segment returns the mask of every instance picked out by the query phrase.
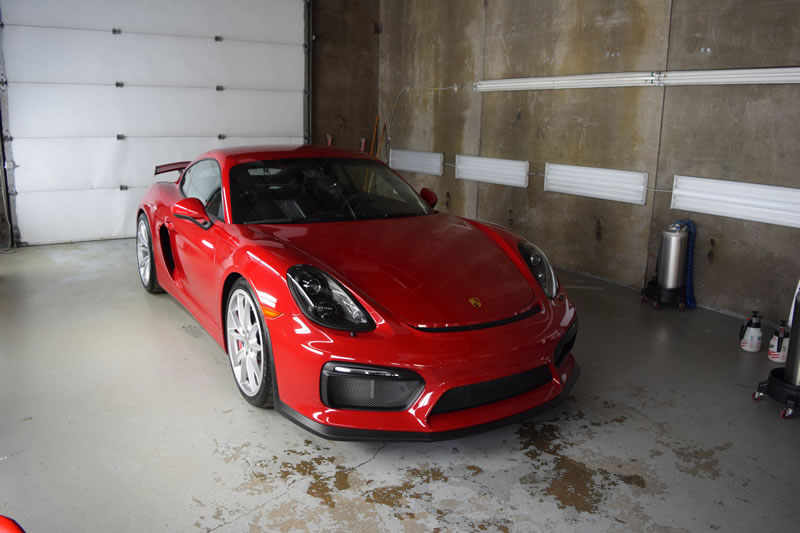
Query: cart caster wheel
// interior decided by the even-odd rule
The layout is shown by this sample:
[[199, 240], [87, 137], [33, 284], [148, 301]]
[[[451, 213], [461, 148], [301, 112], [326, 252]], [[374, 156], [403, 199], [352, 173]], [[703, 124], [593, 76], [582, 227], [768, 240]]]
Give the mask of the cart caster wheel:
[[645, 295], [641, 295], [640, 298], [641, 303], [646, 303], [647, 301], [647, 297]]
[[686, 308], [686, 307], [685, 303], [681, 303], [683, 302], [679, 303], [678, 307], [680, 311], [684, 311]]
[[755, 401], [759, 401], [763, 398], [764, 394], [760, 392], [753, 392], [752, 395], [752, 399]]
[[787, 419], [791, 417], [793, 413], [793, 409], [788, 407], [786, 407], [781, 410], [780, 415], [782, 419]]
[[657, 301], [653, 301], [652, 304], [652, 308], [657, 310], [660, 309], [661, 305], [660, 302]]

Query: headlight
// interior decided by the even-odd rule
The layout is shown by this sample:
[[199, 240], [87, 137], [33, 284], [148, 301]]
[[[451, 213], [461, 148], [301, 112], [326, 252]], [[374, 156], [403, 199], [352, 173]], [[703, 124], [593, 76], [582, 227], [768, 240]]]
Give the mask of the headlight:
[[544, 254], [539, 248], [532, 244], [527, 242], [520, 242], [519, 249], [523, 257], [537, 281], [543, 290], [547, 297], [551, 299], [555, 297], [558, 287], [558, 282], [552, 267], [550, 263]]
[[309, 265], [299, 265], [290, 268], [287, 274], [287, 279], [290, 290], [297, 304], [306, 317], [318, 324], [330, 328], [351, 331], [368, 331], [375, 328], [375, 323], [366, 311], [342, 285], [329, 275], [317, 268]]

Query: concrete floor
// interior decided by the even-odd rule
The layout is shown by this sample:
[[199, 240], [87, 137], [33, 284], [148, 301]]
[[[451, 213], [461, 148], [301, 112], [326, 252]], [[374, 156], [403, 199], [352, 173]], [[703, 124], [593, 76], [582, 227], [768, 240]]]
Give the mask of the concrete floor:
[[26, 248], [0, 257], [0, 513], [14, 517], [29, 531], [460, 531], [797, 531], [794, 498], [800, 491], [797, 445], [800, 440], [800, 420], [780, 420], [779, 406], [770, 400], [754, 403], [749, 395], [771, 367], [764, 352], [750, 355], [737, 349], [738, 319], [707, 311], [654, 310], [640, 303], [636, 292], [572, 274], [561, 275], [580, 311], [581, 327], [575, 352], [584, 372], [568, 402], [537, 419], [468, 438], [431, 444], [336, 443], [313, 437], [274, 412], [250, 408], [237, 392], [224, 353], [171, 296], [145, 294], [136, 276], [133, 240]]

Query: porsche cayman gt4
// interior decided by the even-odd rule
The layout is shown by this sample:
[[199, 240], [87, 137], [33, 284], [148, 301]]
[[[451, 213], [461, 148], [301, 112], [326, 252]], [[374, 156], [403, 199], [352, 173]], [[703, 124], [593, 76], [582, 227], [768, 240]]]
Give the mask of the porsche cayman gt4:
[[247, 147], [209, 151], [195, 160], [158, 166], [155, 174], [179, 171], [178, 181], [156, 183], [147, 190], [137, 214], [136, 248], [139, 278], [147, 292], [166, 291], [184, 305], [228, 354], [235, 382], [244, 399], [258, 407], [272, 407], [306, 429], [326, 438], [346, 440], [439, 440], [482, 430], [528, 417], [563, 400], [580, 373], [571, 351], [577, 332], [577, 315], [544, 253], [532, 243], [501, 227], [435, 211], [436, 195], [427, 188], [417, 194], [396, 172], [366, 153], [323, 147], [296, 147]]

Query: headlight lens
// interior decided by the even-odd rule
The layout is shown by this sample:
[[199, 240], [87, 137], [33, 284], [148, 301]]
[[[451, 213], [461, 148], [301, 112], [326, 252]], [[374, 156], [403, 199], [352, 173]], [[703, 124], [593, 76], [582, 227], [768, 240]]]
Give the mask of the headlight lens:
[[519, 249], [534, 276], [548, 298], [553, 299], [557, 293], [558, 283], [553, 268], [543, 252], [537, 247], [531, 243], [527, 242], [520, 242]]
[[351, 331], [368, 331], [375, 328], [375, 323], [366, 311], [350, 293], [338, 282], [334, 278], [317, 268], [309, 265], [299, 265], [290, 268], [287, 274], [287, 279], [290, 290], [301, 311], [311, 320], [320, 325], [335, 329]]

